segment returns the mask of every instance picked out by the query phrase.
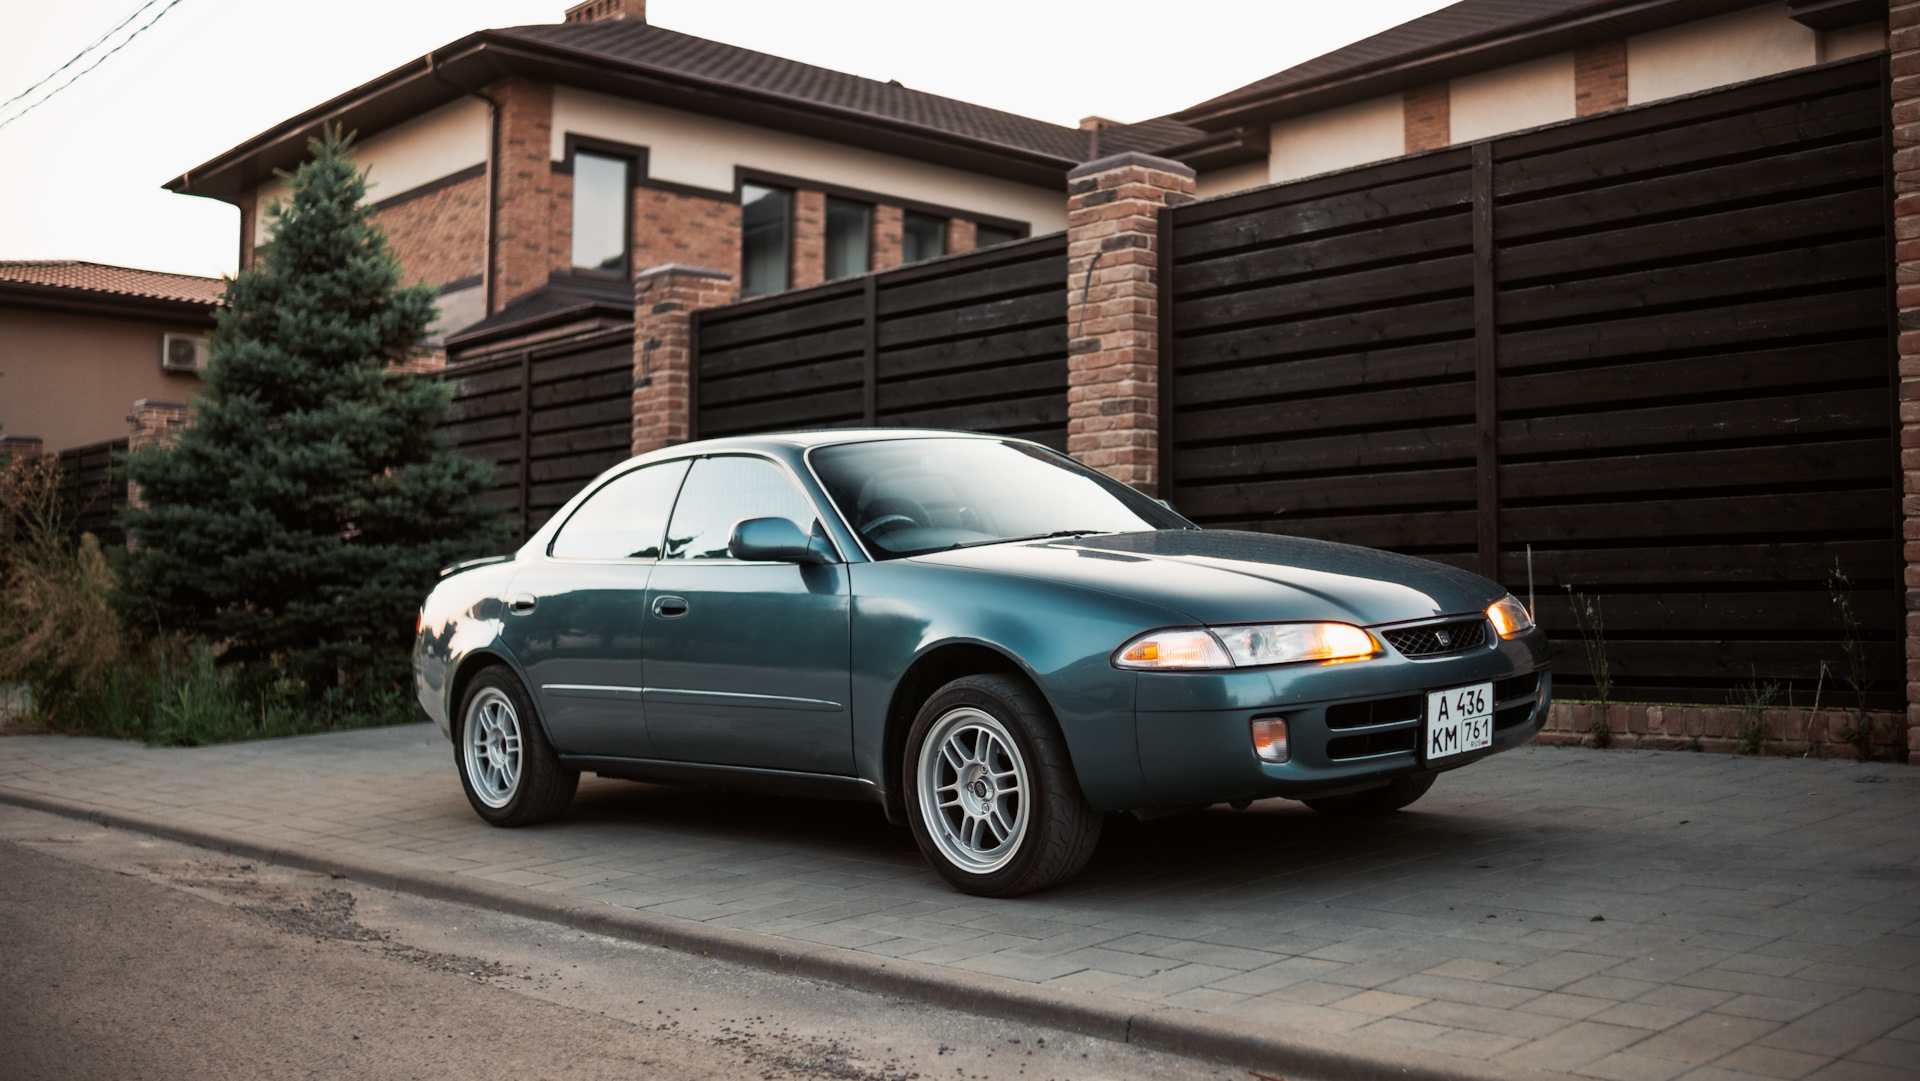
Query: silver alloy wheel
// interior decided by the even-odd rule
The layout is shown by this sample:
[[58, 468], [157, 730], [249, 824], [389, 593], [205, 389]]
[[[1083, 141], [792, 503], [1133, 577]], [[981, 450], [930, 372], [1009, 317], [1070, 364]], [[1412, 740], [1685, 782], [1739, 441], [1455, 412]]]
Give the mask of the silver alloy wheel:
[[487, 687], [479, 692], [469, 706], [463, 730], [463, 747], [467, 775], [476, 796], [487, 808], [501, 808], [511, 801], [517, 790], [523, 769], [522, 735], [519, 718], [511, 700], [499, 688]]
[[919, 803], [926, 828], [943, 856], [956, 867], [972, 874], [987, 874], [1004, 866], [1019, 852], [1030, 822], [1028, 768], [1010, 732], [1001, 721], [976, 707], [964, 706], [949, 711], [933, 725], [921, 747], [917, 770]]

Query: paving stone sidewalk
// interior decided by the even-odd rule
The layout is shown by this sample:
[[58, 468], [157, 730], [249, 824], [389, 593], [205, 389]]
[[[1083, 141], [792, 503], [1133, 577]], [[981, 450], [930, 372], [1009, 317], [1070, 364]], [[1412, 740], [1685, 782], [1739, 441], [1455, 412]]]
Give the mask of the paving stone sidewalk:
[[405, 867], [456, 873], [539, 891], [1149, 1004], [1180, 1006], [1228, 1017], [1254, 1031], [1339, 1034], [1455, 1056], [1618, 1081], [1735, 1081], [1742, 1078], [1920, 1078], [1920, 767], [1663, 752], [1527, 748], [1448, 775], [1413, 809], [1382, 820], [1336, 823], [1284, 800], [1110, 828], [1087, 872], [1065, 888], [1010, 902], [954, 894], [925, 867], [908, 836], [870, 806], [750, 797], [587, 779], [568, 818], [540, 828], [506, 832], [480, 824], [461, 797], [448, 742], [427, 725], [199, 749], [148, 749], [132, 743], [40, 736], [0, 738], [0, 785], [261, 842], [292, 843]]

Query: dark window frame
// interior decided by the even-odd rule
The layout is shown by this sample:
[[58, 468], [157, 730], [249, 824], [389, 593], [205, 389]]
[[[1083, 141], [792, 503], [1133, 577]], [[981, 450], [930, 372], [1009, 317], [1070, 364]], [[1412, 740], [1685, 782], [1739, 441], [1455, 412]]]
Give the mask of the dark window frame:
[[[736, 198], [741, 209], [739, 241], [739, 287], [742, 298], [770, 296], [792, 291], [794, 287], [796, 252], [794, 218], [798, 211], [799, 190], [788, 186], [751, 179], [738, 182], [736, 189]], [[775, 191], [784, 192], [787, 200], [785, 244], [785, 266], [784, 281], [779, 288], [750, 292], [748, 277], [747, 227], [746, 218], [748, 203], [743, 188], [749, 184]]]
[[965, 220], [998, 228], [1014, 233], [1017, 239], [1031, 238], [1031, 223], [893, 195], [743, 166], [736, 166], [734, 170], [734, 196], [738, 201], [741, 186], [746, 183], [822, 193], [828, 196], [880, 206], [889, 206], [940, 217]]
[[[564, 160], [549, 163], [551, 173], [573, 176], [576, 156], [583, 152], [597, 156], [620, 159], [626, 163], [625, 196], [622, 204], [623, 222], [623, 237], [621, 266], [617, 269], [573, 266], [572, 237], [569, 241], [569, 272], [576, 275], [611, 280], [630, 280], [635, 271], [633, 255], [635, 223], [634, 192], [642, 186], [649, 167], [649, 152], [647, 147], [567, 133], [564, 137]], [[569, 225], [571, 233], [571, 208]]]
[[[877, 204], [864, 200], [856, 200], [833, 194], [825, 194], [823, 206], [823, 229], [822, 244], [824, 281], [841, 281], [856, 277], [873, 271], [873, 250]], [[833, 277], [831, 264], [832, 242], [832, 207], [836, 203], [864, 208], [866, 215], [865, 234], [861, 242], [862, 270]]]

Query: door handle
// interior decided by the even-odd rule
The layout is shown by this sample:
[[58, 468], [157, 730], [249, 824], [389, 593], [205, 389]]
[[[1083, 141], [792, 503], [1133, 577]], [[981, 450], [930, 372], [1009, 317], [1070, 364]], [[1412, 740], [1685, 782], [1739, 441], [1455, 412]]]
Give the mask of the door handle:
[[508, 602], [508, 609], [512, 614], [523, 615], [533, 611], [537, 603], [537, 598], [527, 594], [521, 594], [510, 598]]
[[653, 613], [663, 618], [675, 618], [686, 615], [689, 610], [689, 603], [683, 598], [671, 595], [661, 595], [654, 599], [651, 606]]

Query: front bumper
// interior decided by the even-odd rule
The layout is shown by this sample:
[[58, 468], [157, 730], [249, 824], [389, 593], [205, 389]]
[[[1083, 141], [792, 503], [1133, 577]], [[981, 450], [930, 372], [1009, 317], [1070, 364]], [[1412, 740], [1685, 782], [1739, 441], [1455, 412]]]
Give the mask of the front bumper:
[[[1276, 797], [1303, 798], [1368, 788], [1397, 777], [1449, 770], [1530, 741], [1544, 723], [1552, 693], [1545, 635], [1537, 630], [1520, 637], [1433, 658], [1408, 658], [1396, 653], [1359, 662], [1208, 673], [1141, 672], [1136, 687], [1136, 728], [1143, 774], [1155, 802], [1168, 807]], [[1495, 730], [1491, 747], [1427, 763], [1420, 746], [1426, 692], [1480, 683], [1495, 682]], [[1250, 726], [1256, 718], [1284, 717], [1288, 725], [1290, 760], [1281, 764], [1265, 763], [1254, 754]]]

